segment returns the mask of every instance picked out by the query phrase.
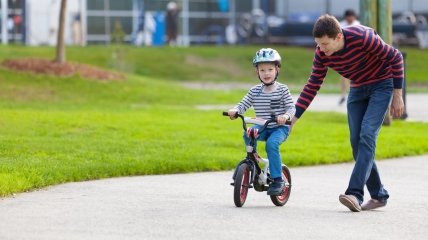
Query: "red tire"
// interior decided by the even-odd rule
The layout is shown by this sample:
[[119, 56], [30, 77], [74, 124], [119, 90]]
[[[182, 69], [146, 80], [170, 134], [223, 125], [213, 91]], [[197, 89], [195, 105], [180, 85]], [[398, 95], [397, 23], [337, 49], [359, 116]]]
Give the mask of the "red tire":
[[287, 166], [283, 165], [282, 168], [282, 178], [284, 179], [286, 186], [282, 194], [278, 196], [269, 196], [271, 197], [271, 201], [277, 206], [284, 206], [287, 202], [290, 196], [291, 190], [291, 175], [289, 170]]
[[238, 207], [242, 207], [244, 204], [246, 200], [248, 192], [250, 181], [250, 170], [248, 164], [244, 163], [239, 166], [235, 177], [234, 188], [234, 202], [237, 208]]

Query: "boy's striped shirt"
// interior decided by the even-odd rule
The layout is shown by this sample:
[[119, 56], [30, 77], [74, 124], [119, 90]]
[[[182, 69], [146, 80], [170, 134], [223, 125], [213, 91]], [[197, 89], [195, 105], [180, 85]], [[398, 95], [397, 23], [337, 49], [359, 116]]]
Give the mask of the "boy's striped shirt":
[[[285, 114], [289, 115], [291, 120], [295, 113], [295, 106], [292, 97], [288, 88], [285, 84], [277, 83], [277, 87], [275, 91], [268, 93], [263, 92], [265, 87], [262, 83], [251, 88], [247, 94], [243, 98], [235, 107], [238, 111], [239, 114], [243, 114], [246, 111], [251, 107], [253, 107], [255, 111], [257, 118], [270, 119], [272, 115], [277, 116]], [[269, 128], [279, 126], [275, 123], [270, 123]]]
[[330, 56], [326, 56], [317, 46], [313, 61], [312, 72], [307, 82], [296, 103], [296, 117], [300, 117], [310, 104], [316, 95], [321, 86], [329, 68], [331, 68], [344, 77], [351, 80], [351, 87], [357, 87], [392, 78], [394, 82], [394, 88], [398, 89], [402, 88], [404, 75], [404, 71], [402, 54], [396, 49], [385, 43], [377, 34], [373, 29], [360, 25], [356, 26], [350, 26], [342, 29], [345, 41], [345, 45], [343, 49]]

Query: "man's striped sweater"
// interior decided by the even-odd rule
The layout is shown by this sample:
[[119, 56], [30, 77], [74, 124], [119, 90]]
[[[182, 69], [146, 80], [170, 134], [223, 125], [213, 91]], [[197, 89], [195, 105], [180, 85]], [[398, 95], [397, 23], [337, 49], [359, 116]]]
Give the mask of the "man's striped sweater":
[[296, 117], [300, 117], [309, 106], [319, 90], [321, 86], [329, 68], [331, 68], [343, 76], [351, 80], [351, 87], [357, 87], [392, 78], [394, 83], [394, 88], [401, 89], [403, 84], [404, 70], [402, 54], [396, 49], [385, 43], [373, 29], [359, 25], [357, 26], [352, 26], [342, 29], [345, 42], [344, 48], [335, 53], [330, 56], [326, 56], [317, 46], [313, 62], [312, 72], [307, 82], [296, 103]]

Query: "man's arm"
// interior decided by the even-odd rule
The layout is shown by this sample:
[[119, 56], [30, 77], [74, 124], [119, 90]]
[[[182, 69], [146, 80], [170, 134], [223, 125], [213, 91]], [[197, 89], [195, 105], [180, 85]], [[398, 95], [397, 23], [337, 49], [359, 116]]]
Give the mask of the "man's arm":
[[402, 89], [394, 89], [393, 93], [393, 97], [390, 110], [390, 114], [394, 117], [399, 118], [397, 117], [401, 117], [404, 112], [404, 102], [402, 96]]
[[312, 72], [308, 80], [295, 104], [296, 108], [296, 112], [293, 118], [293, 123], [297, 121], [309, 106], [319, 90], [327, 73], [328, 69], [321, 61], [320, 52], [317, 47], [315, 54], [312, 67]]
[[362, 45], [363, 50], [376, 56], [380, 59], [386, 62], [390, 65], [395, 89], [401, 89], [403, 85], [404, 74], [404, 70], [403, 57], [400, 51], [389, 45], [382, 40], [379, 35], [377, 35], [375, 31], [371, 29], [367, 29], [364, 35], [363, 46]]
[[404, 77], [404, 70], [403, 57], [400, 51], [391, 46], [387, 44], [378, 36], [374, 30], [368, 30], [364, 36], [363, 47], [366, 51], [371, 53], [377, 56], [381, 59], [389, 63], [391, 68], [391, 72], [393, 77], [394, 85], [393, 97], [391, 105], [390, 112], [393, 117], [399, 117], [403, 114], [404, 110], [404, 104], [402, 96], [402, 89]]

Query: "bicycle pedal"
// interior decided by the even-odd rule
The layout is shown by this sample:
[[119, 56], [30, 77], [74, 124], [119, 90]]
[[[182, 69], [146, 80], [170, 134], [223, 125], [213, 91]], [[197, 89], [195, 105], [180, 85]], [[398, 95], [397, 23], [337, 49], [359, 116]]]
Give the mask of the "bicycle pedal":
[[254, 188], [253, 185], [249, 185], [248, 188]]
[[234, 182], [233, 182], [229, 184], [232, 186], [234, 186]]

